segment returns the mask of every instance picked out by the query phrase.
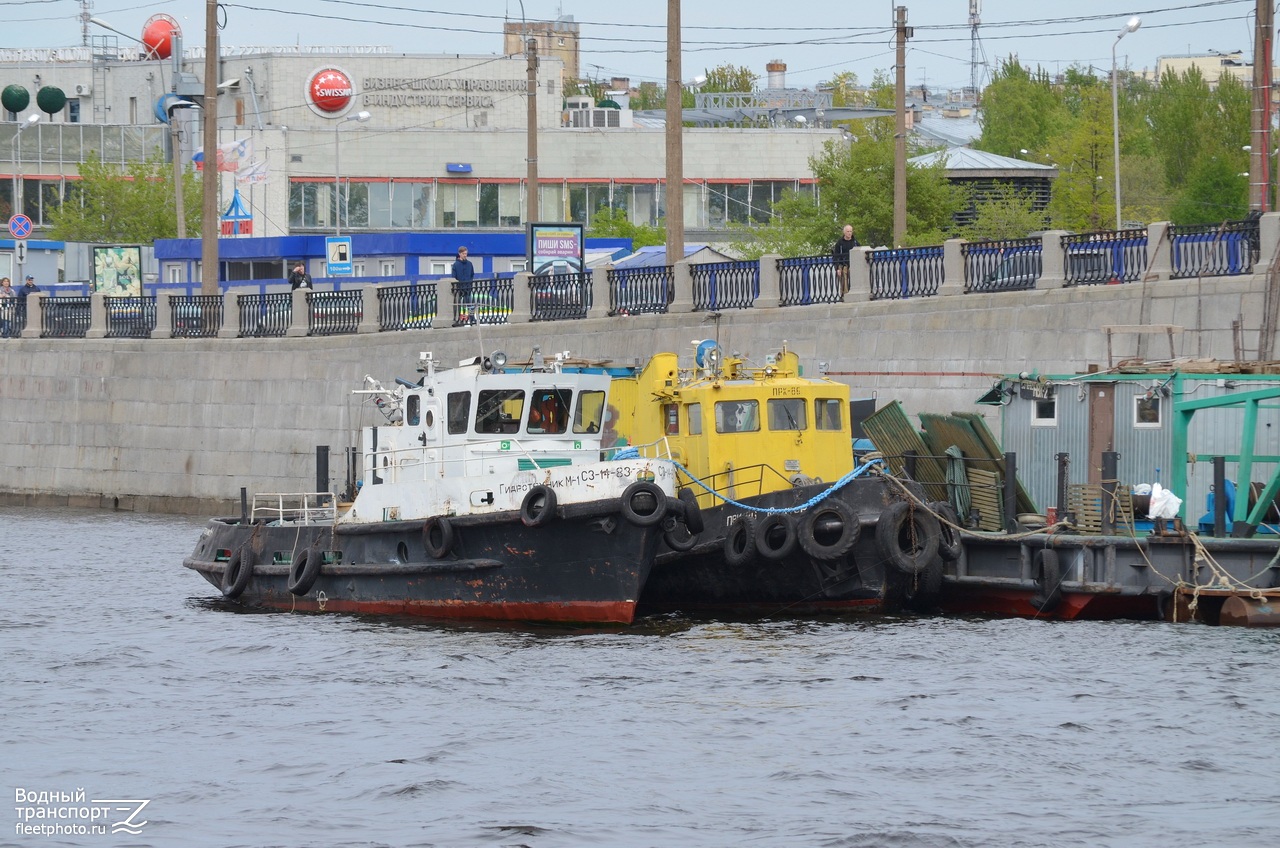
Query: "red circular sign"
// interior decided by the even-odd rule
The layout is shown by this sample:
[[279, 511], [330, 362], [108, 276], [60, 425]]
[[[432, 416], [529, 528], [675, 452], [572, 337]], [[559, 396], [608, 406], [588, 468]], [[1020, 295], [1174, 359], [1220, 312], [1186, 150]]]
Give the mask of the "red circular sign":
[[313, 104], [319, 109], [327, 113], [339, 112], [348, 107], [354, 96], [354, 87], [347, 74], [335, 68], [326, 68], [318, 71], [312, 76], [308, 84], [308, 94]]

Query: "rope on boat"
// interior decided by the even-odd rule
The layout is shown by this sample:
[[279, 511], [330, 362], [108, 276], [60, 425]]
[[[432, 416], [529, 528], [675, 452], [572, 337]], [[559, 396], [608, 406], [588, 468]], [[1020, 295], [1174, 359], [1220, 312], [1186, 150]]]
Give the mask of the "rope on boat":
[[883, 464], [883, 459], [875, 458], [859, 466], [826, 489], [802, 504], [794, 507], [778, 508], [757, 507], [739, 502], [719, 493], [693, 474], [680, 463], [674, 460], [666, 460], [710, 495], [731, 505], [747, 511], [762, 514], [793, 514], [803, 512], [825, 499], [845, 486], [854, 479], [868, 473], [874, 468]]

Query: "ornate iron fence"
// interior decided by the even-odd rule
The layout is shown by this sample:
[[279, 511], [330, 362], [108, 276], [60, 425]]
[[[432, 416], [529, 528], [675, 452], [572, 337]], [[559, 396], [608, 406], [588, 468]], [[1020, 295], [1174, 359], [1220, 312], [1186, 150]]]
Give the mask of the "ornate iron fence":
[[284, 337], [292, 322], [292, 292], [282, 292], [261, 294], [263, 293], [241, 294], [236, 299], [238, 314], [238, 336], [250, 338], [273, 337]]
[[437, 287], [436, 282], [415, 282], [408, 285], [380, 288], [377, 293], [379, 314], [379, 329], [383, 331], [392, 331], [431, 328], [438, 314]]
[[936, 295], [943, 281], [944, 273], [943, 246], [874, 250], [867, 253], [870, 276], [871, 299], [902, 299], [912, 297]]
[[91, 323], [90, 296], [64, 296], [62, 297], [45, 297], [41, 299], [41, 338], [84, 338]]
[[1169, 227], [1172, 267], [1171, 278], [1188, 278], [1200, 276], [1228, 276], [1252, 273], [1260, 253], [1260, 221], [1256, 218], [1225, 222], [1220, 225], [1197, 225], [1183, 226], [1173, 225]]
[[223, 297], [219, 295], [187, 295], [170, 298], [172, 338], [208, 338], [217, 336], [223, 323]]
[[650, 313], [666, 313], [670, 304], [674, 299], [674, 267], [669, 265], [619, 269], [612, 269], [608, 271], [610, 315], [624, 315]]
[[745, 261], [722, 262], [693, 264], [689, 266], [692, 280], [692, 294], [695, 311], [736, 308], [751, 308], [759, 295], [760, 285], [760, 273], [759, 262]]
[[805, 305], [815, 303], [840, 303], [848, 287], [848, 270], [838, 266], [831, 255], [783, 258], [777, 261], [780, 287], [780, 306]]
[[331, 291], [311, 291], [306, 294], [308, 309], [308, 336], [324, 336], [357, 333], [363, 316], [363, 290], [359, 288]]
[[532, 321], [541, 321], [585, 318], [593, 303], [592, 274], [588, 272], [541, 275], [530, 278], [529, 283]]
[[1114, 284], [1137, 281], [1145, 272], [1147, 265], [1147, 233], [1145, 228], [1069, 235], [1060, 237], [1064, 256], [1065, 286], [1103, 284]]
[[453, 327], [474, 323], [487, 324], [505, 324], [514, 307], [514, 284], [511, 278], [495, 279], [476, 279], [467, 284], [453, 281], [452, 288], [454, 299], [454, 314]]
[[106, 337], [111, 338], [150, 338], [156, 326], [156, 296], [104, 296], [104, 302], [107, 318]]
[[1023, 290], [1034, 289], [1043, 271], [1043, 244], [1040, 238], [1026, 238], [969, 242], [961, 245], [966, 293]]

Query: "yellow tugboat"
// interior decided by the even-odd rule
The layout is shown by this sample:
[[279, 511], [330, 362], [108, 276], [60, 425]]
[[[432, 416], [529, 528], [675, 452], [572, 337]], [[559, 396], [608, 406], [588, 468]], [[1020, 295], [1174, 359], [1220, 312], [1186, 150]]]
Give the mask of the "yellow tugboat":
[[876, 463], [854, 467], [848, 386], [831, 380], [804, 378], [798, 356], [785, 347], [756, 365], [737, 355], [725, 357], [715, 341], [698, 341], [692, 367], [681, 367], [677, 353], [658, 353], [636, 377], [614, 378], [615, 429], [629, 451], [664, 453], [675, 462], [686, 521], [669, 519], [654, 570], [641, 595], [640, 610], [751, 614], [877, 611], [898, 607], [932, 605], [941, 584], [941, 558], [959, 556], [959, 541], [903, 491], [922, 495], [915, 483], [887, 480]]

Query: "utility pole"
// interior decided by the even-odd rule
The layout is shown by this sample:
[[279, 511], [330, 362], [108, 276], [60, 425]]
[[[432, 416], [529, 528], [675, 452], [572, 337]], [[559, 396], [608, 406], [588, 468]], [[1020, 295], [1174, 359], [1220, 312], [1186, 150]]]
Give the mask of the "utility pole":
[[205, 24], [206, 28], [204, 80], [203, 126], [202, 219], [201, 238], [202, 242], [201, 291], [202, 295], [215, 295], [220, 293], [218, 235], [219, 231], [217, 137], [218, 108], [217, 103], [218, 69], [217, 0], [206, 0]]
[[1251, 210], [1266, 212], [1270, 210], [1270, 189], [1272, 166], [1270, 145], [1272, 73], [1274, 28], [1274, 6], [1272, 0], [1256, 0], [1256, 31], [1253, 67], [1250, 162], [1249, 172], [1250, 176], [1249, 203]]
[[537, 53], [537, 40], [528, 36], [526, 43], [527, 69], [527, 176], [526, 219], [530, 222], [539, 221], [539, 198], [537, 124], [537, 108], [536, 103], [538, 58]]
[[683, 201], [682, 102], [681, 31], [680, 26], [681, 9], [680, 0], [668, 0], [667, 19], [667, 70], [665, 155], [666, 161], [666, 252], [668, 265], [684, 259]]
[[896, 114], [894, 156], [894, 211], [893, 238], [895, 247], [900, 247], [905, 240], [907, 219], [906, 208], [907, 197], [906, 168], [906, 85], [905, 56], [906, 42], [913, 34], [912, 28], [906, 26], [907, 10], [904, 5], [895, 8], [896, 48], [895, 101]]

